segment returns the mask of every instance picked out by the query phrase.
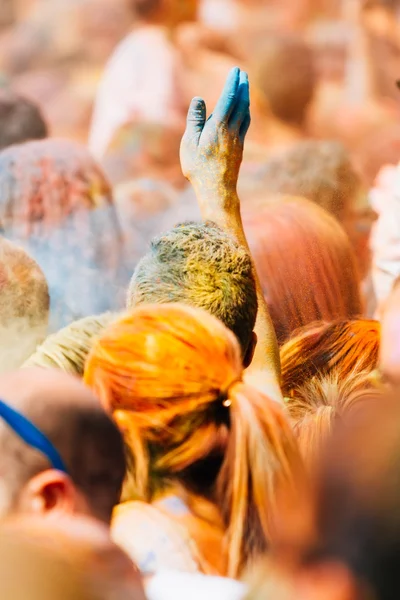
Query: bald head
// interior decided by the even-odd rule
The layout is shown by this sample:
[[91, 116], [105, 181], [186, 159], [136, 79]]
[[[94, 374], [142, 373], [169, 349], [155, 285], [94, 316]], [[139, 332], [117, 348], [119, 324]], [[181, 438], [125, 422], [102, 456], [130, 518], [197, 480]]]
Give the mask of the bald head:
[[38, 368], [31, 368], [4, 374], [0, 378], [0, 396], [12, 407], [23, 412], [28, 417], [27, 411], [34, 411], [48, 412], [55, 416], [66, 407], [70, 408], [76, 405], [90, 409], [95, 412], [99, 411], [99, 402], [88, 387], [84, 386], [78, 378], [56, 370], [46, 370]]
[[[110, 518], [113, 506], [118, 502], [125, 471], [124, 447], [121, 434], [111, 418], [105, 413], [94, 395], [80, 380], [61, 372], [41, 369], [28, 369], [0, 376], [0, 399], [26, 417], [44, 433], [59, 453], [66, 467], [68, 474], [76, 488], [83, 494], [93, 516], [107, 522]], [[48, 458], [24, 442], [5, 422], [0, 419], [0, 496], [3, 501], [3, 512], [12, 511], [18, 504], [18, 498], [25, 485], [35, 476], [52, 468]]]

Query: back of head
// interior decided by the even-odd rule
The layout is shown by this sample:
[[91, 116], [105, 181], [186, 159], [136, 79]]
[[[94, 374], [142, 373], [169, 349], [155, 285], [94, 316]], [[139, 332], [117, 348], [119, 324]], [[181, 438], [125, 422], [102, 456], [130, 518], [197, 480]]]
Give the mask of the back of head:
[[312, 324], [295, 333], [291, 339], [283, 345], [280, 351], [281, 363], [281, 378], [282, 389], [285, 396], [295, 395], [295, 390], [316, 376], [327, 376], [334, 372], [345, 378], [354, 373], [361, 372], [371, 373], [377, 368], [380, 342], [380, 325], [379, 321], [357, 319], [352, 321], [341, 320], [325, 323]]
[[70, 374], [82, 377], [86, 359], [95, 340], [109, 324], [117, 318], [115, 313], [103, 313], [105, 314], [86, 317], [74, 322], [56, 333], [49, 336], [40, 346], [36, 351], [23, 365], [24, 368], [37, 367], [48, 369], [57, 369]]
[[0, 184], [3, 191], [0, 201], [0, 216], [3, 229], [7, 232], [19, 234], [22, 238], [35, 235], [36, 230], [38, 234], [45, 235], [73, 214], [78, 214], [81, 220], [86, 211], [111, 205], [112, 199], [110, 186], [100, 168], [84, 146], [72, 141], [60, 139], [45, 139], [12, 146], [0, 152]]
[[0, 361], [0, 372], [18, 368], [44, 338], [47, 331], [49, 315], [49, 292], [46, 279], [38, 264], [21, 248], [0, 237], [0, 332], [1, 338]]
[[319, 457], [323, 448], [338, 422], [348, 420], [356, 410], [360, 410], [369, 401], [374, 400], [380, 396], [375, 380], [371, 373], [356, 370], [345, 377], [340, 371], [333, 371], [328, 375], [315, 376], [301, 385], [297, 386], [290, 398], [286, 398], [286, 408], [296, 435], [303, 457], [308, 466], [312, 468]]
[[0, 595], [3, 600], [54, 600], [101, 600], [99, 596], [94, 594], [84, 582], [81, 571], [75, 563], [71, 564], [59, 556], [55, 556], [53, 552], [43, 547], [40, 542], [32, 542], [29, 538], [29, 532], [9, 530], [1, 533], [0, 538]]
[[311, 49], [299, 38], [268, 35], [267, 39], [259, 53], [262, 57], [255, 68], [255, 74], [258, 86], [264, 97], [274, 117], [290, 125], [302, 126], [307, 116], [307, 110], [313, 98], [316, 79]]
[[51, 330], [57, 329], [80, 317], [113, 309], [121, 304], [121, 288], [126, 286], [128, 279], [123, 258], [123, 241], [110, 187], [100, 168], [84, 147], [72, 141], [51, 139], [31, 142], [9, 148], [0, 152], [0, 186], [3, 192], [0, 198], [0, 221], [5, 236], [22, 244], [42, 267], [48, 280], [51, 299]]
[[244, 357], [250, 345], [257, 312], [257, 301], [256, 288], [251, 259], [246, 251], [230, 236], [212, 223], [187, 223], [176, 227], [152, 241], [150, 250], [139, 263], [133, 275], [128, 294], [128, 308], [147, 303], [183, 303], [204, 309], [221, 320], [239, 339]]
[[[113, 507], [118, 503], [125, 471], [125, 462], [123, 442], [119, 430], [101, 406], [96, 398], [78, 379], [60, 372], [41, 369], [30, 369], [7, 374], [0, 377], [0, 397], [10, 406], [20, 412], [42, 431], [59, 453], [66, 467], [67, 472], [73, 483], [84, 497], [91, 516], [109, 523]], [[2, 460], [2, 470], [1, 507], [4, 513], [20, 511], [20, 499], [25, 486], [37, 475], [52, 468], [47, 457], [31, 447], [24, 441], [4, 422], [0, 421], [0, 441]]]
[[65, 567], [73, 567], [81, 574], [82, 582], [88, 591], [96, 594], [97, 600], [112, 598], [116, 600], [145, 600], [144, 592], [140, 574], [135, 566], [129, 558], [117, 544], [112, 541], [109, 527], [93, 519], [76, 515], [53, 519], [45, 519], [32, 515], [9, 519], [2, 526], [2, 530], [6, 535], [13, 534], [17, 539], [26, 537], [31, 545], [40, 547], [42, 551], [51, 552], [51, 556], [64, 562]]
[[147, 21], [152, 21], [173, 25], [186, 21], [190, 21], [195, 19], [197, 10], [198, 0], [186, 0], [183, 2], [180, 0], [129, 0], [134, 15], [138, 20]]
[[27, 141], [43, 139], [47, 137], [47, 126], [41, 113], [39, 108], [29, 100], [14, 93], [8, 89], [0, 89], [0, 150], [16, 144], [20, 144]]
[[263, 170], [262, 177], [263, 184], [270, 193], [277, 193], [301, 196], [314, 202], [332, 214], [340, 221], [344, 220], [346, 212], [359, 194], [361, 186], [361, 181], [351, 163], [349, 154], [341, 143], [330, 141], [302, 141], [286, 151], [269, 160]]
[[357, 266], [354, 254], [347, 236], [335, 219], [325, 211], [305, 199], [279, 197], [244, 214], [244, 225], [263, 291], [275, 328], [279, 343], [284, 343], [296, 329], [316, 321], [357, 318], [362, 312]]
[[152, 17], [160, 11], [164, 0], [130, 0], [130, 4], [132, 8], [133, 13], [136, 18], [144, 19], [148, 19]]
[[150, 502], [157, 491], [172, 482], [178, 483], [189, 491], [215, 500], [227, 531], [229, 574], [236, 577], [246, 564], [265, 550], [273, 533], [278, 490], [282, 485], [288, 493], [295, 488], [295, 473], [301, 462], [291, 431], [278, 404], [241, 382], [243, 372], [238, 345], [232, 333], [213, 317], [199, 309], [171, 304], [138, 307], [129, 315], [111, 325], [100, 339], [96, 342], [86, 365], [85, 380], [98, 394], [104, 405], [111, 410], [123, 431], [132, 455], [130, 473], [136, 496]]

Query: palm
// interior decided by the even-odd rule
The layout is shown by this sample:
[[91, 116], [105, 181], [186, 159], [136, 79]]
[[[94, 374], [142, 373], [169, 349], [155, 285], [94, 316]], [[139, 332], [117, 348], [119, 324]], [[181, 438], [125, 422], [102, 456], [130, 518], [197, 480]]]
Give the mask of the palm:
[[181, 145], [181, 163], [183, 173], [195, 187], [202, 187], [217, 188], [222, 185], [229, 189], [236, 186], [243, 154], [244, 139], [250, 124], [249, 99], [249, 88], [247, 75], [236, 68], [231, 71], [222, 94], [212, 115], [206, 121], [206, 107], [204, 101], [200, 98], [195, 98], [192, 102], [188, 113], [187, 126]]

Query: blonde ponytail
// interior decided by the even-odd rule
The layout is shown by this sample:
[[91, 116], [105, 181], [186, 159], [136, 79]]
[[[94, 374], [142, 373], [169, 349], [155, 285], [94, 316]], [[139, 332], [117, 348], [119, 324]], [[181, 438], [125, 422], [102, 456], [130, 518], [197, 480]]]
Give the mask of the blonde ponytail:
[[217, 494], [219, 507], [227, 530], [228, 552], [228, 575], [235, 578], [239, 576], [243, 568], [266, 551], [270, 540], [274, 534], [274, 516], [277, 506], [277, 496], [283, 485], [287, 490], [294, 489], [298, 469], [302, 471], [301, 460], [295, 439], [279, 405], [246, 384], [236, 383], [229, 389], [228, 398], [230, 405], [230, 433], [225, 455], [225, 459], [217, 480]]

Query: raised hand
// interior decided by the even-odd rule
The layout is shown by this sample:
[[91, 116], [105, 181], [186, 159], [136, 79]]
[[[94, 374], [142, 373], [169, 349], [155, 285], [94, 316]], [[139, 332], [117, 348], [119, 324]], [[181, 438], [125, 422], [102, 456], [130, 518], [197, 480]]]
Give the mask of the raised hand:
[[[181, 143], [181, 164], [184, 176], [193, 184], [203, 219], [212, 221], [225, 230], [250, 253], [240, 215], [240, 203], [237, 192], [237, 183], [242, 160], [245, 137], [250, 124], [250, 113], [249, 84], [247, 74], [236, 68], [229, 73], [224, 89], [212, 115], [207, 120], [205, 101], [201, 98], [194, 98], [189, 109], [186, 130]], [[252, 363], [246, 373], [246, 378], [262, 391], [279, 402], [283, 401], [279, 383], [280, 372], [279, 353], [275, 334], [255, 268], [254, 270], [257, 284], [258, 312], [255, 330], [258, 340]]]
[[192, 100], [188, 113], [186, 130], [182, 140], [180, 153], [182, 170], [184, 175], [192, 184], [196, 192], [200, 206], [205, 202], [210, 203], [216, 208], [230, 210], [238, 201], [236, 191], [240, 167], [243, 155], [244, 140], [250, 124], [250, 108], [249, 85], [247, 74], [236, 67], [229, 74], [223, 91], [212, 115], [207, 119], [205, 101], [201, 98], [197, 97]]

